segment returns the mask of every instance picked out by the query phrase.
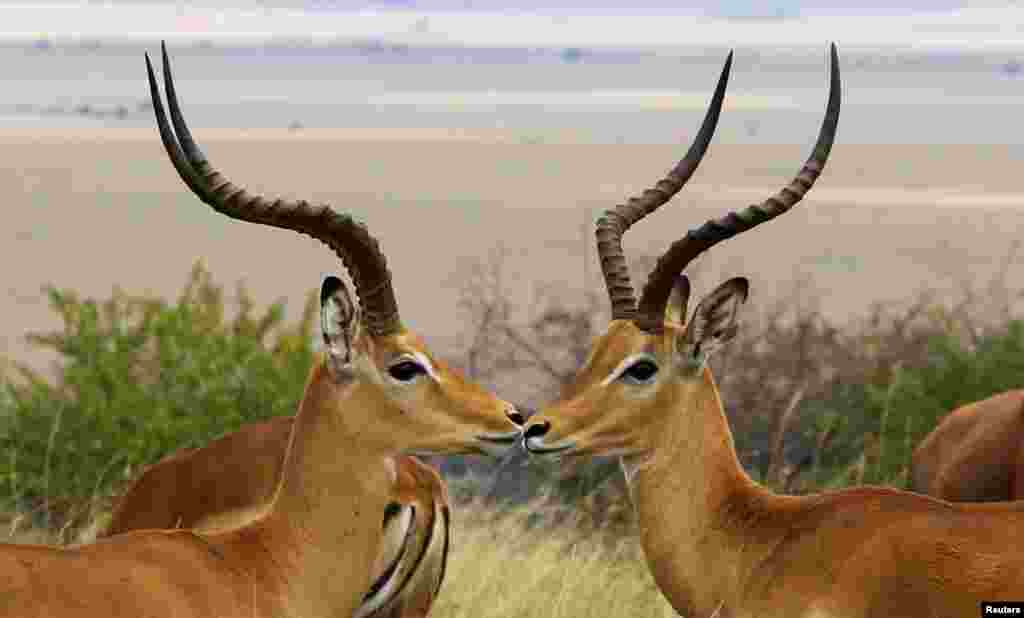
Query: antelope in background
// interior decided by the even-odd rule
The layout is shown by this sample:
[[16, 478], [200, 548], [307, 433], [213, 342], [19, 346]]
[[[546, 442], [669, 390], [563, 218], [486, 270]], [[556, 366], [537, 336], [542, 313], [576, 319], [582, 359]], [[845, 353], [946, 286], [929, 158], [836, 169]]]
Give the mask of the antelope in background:
[[913, 452], [911, 467], [911, 490], [952, 502], [992, 502], [1024, 499], [1024, 390], [1014, 390], [998, 394], [983, 400], [962, 406], [947, 415]]
[[0, 544], [0, 616], [23, 618], [59, 616], [180, 618], [337, 617], [354, 615], [371, 585], [371, 571], [382, 546], [381, 518], [393, 496], [397, 473], [394, 458], [403, 453], [498, 455], [514, 444], [520, 434], [516, 408], [464, 378], [431, 355], [420, 338], [403, 327], [384, 255], [365, 226], [325, 205], [312, 205], [304, 201], [268, 200], [237, 187], [211, 167], [191, 136], [179, 109], [164, 47], [164, 78], [173, 130], [168, 122], [151, 64], [146, 56], [150, 89], [161, 139], [178, 174], [202, 201], [232, 218], [298, 231], [324, 243], [338, 255], [354, 280], [355, 302], [340, 278], [327, 276], [321, 287], [321, 330], [326, 349], [310, 373], [295, 419], [277, 488], [264, 514], [253, 522], [231, 530], [201, 535], [187, 529], [134, 531], [75, 547]]
[[777, 495], [750, 478], [741, 466], [707, 358], [738, 333], [737, 312], [748, 296], [747, 279], [731, 278], [702, 299], [687, 321], [689, 283], [682, 270], [695, 258], [713, 246], [786, 212], [802, 199], [823, 170], [836, 133], [840, 103], [839, 57], [831, 46], [831, 81], [827, 112], [813, 152], [792, 183], [768, 200], [690, 230], [661, 256], [636, 301], [622, 250], [621, 237], [628, 228], [667, 202], [689, 179], [706, 149], [718, 117], [730, 64], [726, 63], [705, 122], [686, 156], [656, 187], [605, 213], [596, 226], [598, 250], [612, 307], [612, 320], [606, 332], [595, 341], [587, 361], [559, 398], [530, 419], [524, 431], [524, 445], [531, 454], [564, 457], [619, 455], [638, 517], [644, 555], [658, 586], [678, 613], [689, 618], [728, 617], [959, 617], [977, 615], [981, 602], [1024, 599], [1024, 509], [1008, 504], [954, 504], [890, 488], [864, 487], [804, 496]]
[[[97, 536], [102, 538], [135, 530], [185, 528], [204, 534], [237, 528], [259, 518], [271, 503], [279, 479], [294, 417], [276, 417], [262, 422], [250, 423], [198, 449], [183, 449], [146, 468], [116, 501], [110, 519]], [[410, 455], [393, 458], [397, 474], [394, 493], [384, 514], [383, 541], [372, 571], [372, 582], [355, 617], [421, 618], [427, 616], [443, 581], [450, 542], [450, 504], [445, 483], [433, 468]]]

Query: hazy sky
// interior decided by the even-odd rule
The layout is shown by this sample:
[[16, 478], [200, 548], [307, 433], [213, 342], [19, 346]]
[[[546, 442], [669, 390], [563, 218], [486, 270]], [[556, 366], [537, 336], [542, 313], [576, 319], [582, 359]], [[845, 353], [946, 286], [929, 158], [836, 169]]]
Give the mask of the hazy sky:
[[868, 48], [905, 48], [988, 52], [1024, 49], [1018, 24], [1024, 23], [1024, 6], [981, 0], [905, 0], [895, 7], [884, 0], [771, 0], [756, 2], [736, 0], [463, 0], [274, 0], [259, 4], [244, 0], [192, 0], [188, 3], [163, 0], [96, 0], [88, 3], [53, 0], [17, 4], [0, 0], [0, 39], [17, 40], [62, 37], [118, 40], [168, 38], [177, 42], [203, 40], [260, 41], [293, 37], [308, 41], [375, 40], [411, 45], [658, 48], [738, 44], [767, 47], [817, 46], [828, 39]]
[[[350, 10], [371, 7], [396, 7], [428, 10], [447, 10], [464, 9], [494, 11], [539, 10], [547, 8], [613, 11], [625, 13], [656, 10], [660, 12], [695, 12], [719, 15], [750, 16], [809, 14], [905, 13], [927, 11], [946, 11], [964, 6], [981, 4], [1000, 6], [1013, 5], [1005, 2], [973, 2], [958, 0], [904, 0], [894, 3], [883, 0], [770, 0], [756, 2], [747, 0], [636, 0], [632, 2], [624, 0], [274, 0], [258, 4], [264, 6], [304, 8], [310, 10]], [[253, 3], [240, 0], [199, 0], [186, 3], [163, 0], [94, 0], [85, 4], [177, 4], [211, 6], [242, 6], [253, 7]], [[16, 3], [0, 0], [0, 5]]]

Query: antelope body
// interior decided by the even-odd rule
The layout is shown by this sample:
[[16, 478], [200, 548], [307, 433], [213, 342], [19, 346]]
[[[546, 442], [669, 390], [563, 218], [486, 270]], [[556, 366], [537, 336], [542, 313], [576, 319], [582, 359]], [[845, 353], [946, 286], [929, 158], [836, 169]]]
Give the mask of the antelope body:
[[1024, 390], [1012, 390], [958, 408], [946, 416], [930, 434], [915, 449], [912, 458], [911, 482], [913, 491], [926, 494], [952, 502], [998, 502], [1024, 499]]
[[741, 467], [707, 358], [737, 334], [737, 311], [748, 296], [748, 283], [740, 277], [727, 281], [703, 298], [687, 321], [690, 284], [682, 271], [691, 260], [718, 243], [788, 211], [806, 194], [825, 165], [837, 127], [840, 98], [838, 57], [831, 47], [831, 85], [827, 113], [814, 150], [794, 182], [766, 202], [706, 223], [671, 245], [650, 274], [639, 302], [635, 299], [621, 248], [621, 236], [631, 225], [668, 201], [693, 173], [712, 135], [728, 73], [728, 61], [704, 124], [688, 154], [656, 188], [606, 213], [598, 223], [598, 248], [613, 309], [611, 325], [596, 341], [586, 362], [561, 397], [528, 421], [523, 442], [531, 454], [562, 457], [619, 455], [639, 520], [646, 561], [661, 591], [679, 614], [688, 618], [726, 617], [842, 618], [891, 617], [952, 618], [979, 614], [981, 601], [1008, 601], [1024, 599], [1024, 508], [1011, 505], [953, 504], [894, 489], [865, 487], [799, 497], [778, 495], [754, 482]]
[[325, 349], [310, 372], [286, 450], [281, 477], [267, 511], [252, 523], [227, 531], [200, 535], [187, 529], [134, 531], [69, 548], [0, 544], [0, 616], [15, 618], [79, 617], [84, 618], [332, 618], [354, 616], [371, 586], [371, 571], [381, 549], [381, 517], [391, 499], [398, 474], [393, 458], [407, 453], [502, 453], [517, 441], [520, 417], [513, 407], [433, 358], [420, 338], [403, 327], [384, 256], [365, 226], [325, 205], [265, 199], [236, 187], [212, 168], [192, 138], [179, 110], [164, 48], [164, 76], [173, 131], [166, 117], [152, 68], [146, 60], [154, 111], [164, 147], [179, 175], [201, 200], [230, 217], [298, 231], [324, 242], [340, 257], [353, 279], [357, 302], [338, 277], [326, 277], [321, 288], [321, 328]]
[[[282, 471], [284, 456], [293, 424], [293, 417], [276, 417], [266, 421], [251, 423], [198, 449], [180, 450], [144, 470], [118, 499], [106, 528], [98, 534], [102, 538], [135, 530], [186, 528], [205, 534], [238, 528], [262, 517], [271, 502]], [[442, 583], [449, 545], [449, 502], [446, 486], [435, 469], [411, 456], [394, 457], [396, 480], [384, 520], [383, 541], [371, 572], [372, 583], [356, 616], [411, 618], [426, 617]], [[385, 593], [394, 593], [394, 597], [384, 598]]]

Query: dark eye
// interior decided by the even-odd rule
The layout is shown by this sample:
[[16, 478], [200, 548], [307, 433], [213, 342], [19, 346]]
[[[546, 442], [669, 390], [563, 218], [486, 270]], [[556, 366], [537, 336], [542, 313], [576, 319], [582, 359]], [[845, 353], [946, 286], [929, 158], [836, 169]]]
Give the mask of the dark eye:
[[425, 373], [425, 370], [417, 363], [410, 361], [404, 361], [394, 365], [389, 368], [389, 373], [393, 379], [403, 382], [408, 382]]
[[623, 376], [638, 382], [645, 382], [654, 377], [658, 370], [657, 364], [647, 360], [641, 360], [632, 364], [623, 372]]

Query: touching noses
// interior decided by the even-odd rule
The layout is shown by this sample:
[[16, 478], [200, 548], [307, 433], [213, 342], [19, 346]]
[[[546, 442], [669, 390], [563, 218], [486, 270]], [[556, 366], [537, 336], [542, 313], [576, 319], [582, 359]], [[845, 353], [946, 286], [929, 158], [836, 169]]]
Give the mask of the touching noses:
[[526, 406], [514, 406], [510, 405], [506, 410], [506, 416], [516, 426], [521, 429], [536, 412], [537, 411]]
[[549, 430], [551, 425], [549, 421], [543, 419], [542, 421], [534, 423], [525, 428], [525, 430], [523, 434], [524, 440], [529, 440], [533, 438], [542, 438]]

